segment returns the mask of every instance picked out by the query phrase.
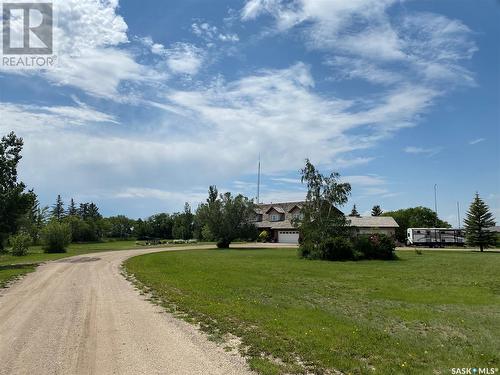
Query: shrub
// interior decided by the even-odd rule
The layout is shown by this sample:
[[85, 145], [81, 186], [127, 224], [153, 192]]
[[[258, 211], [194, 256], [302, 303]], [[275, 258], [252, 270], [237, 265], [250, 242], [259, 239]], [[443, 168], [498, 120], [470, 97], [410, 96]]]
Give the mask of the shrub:
[[218, 247], [216, 248], [220, 248], [224, 249], [229, 248], [231, 241], [227, 239], [222, 239], [218, 240], [216, 246]]
[[316, 244], [310, 241], [304, 241], [299, 248], [299, 256], [309, 259], [330, 260], [353, 260], [357, 258], [353, 245], [349, 239], [342, 237], [331, 237], [318, 244]]
[[71, 227], [67, 224], [54, 221], [48, 224], [44, 229], [42, 233], [43, 248], [45, 253], [57, 253], [66, 252], [67, 247], [71, 241], [72, 232], [71, 231]]
[[298, 249], [298, 253], [299, 257], [308, 259], [312, 259], [312, 255], [311, 255], [314, 251], [314, 244], [310, 241], [303, 241], [300, 245]]
[[270, 238], [269, 232], [265, 230], [264, 230], [259, 234], [258, 238], [259, 242], [265, 242], [269, 241], [269, 236]]
[[31, 243], [31, 237], [27, 234], [23, 233], [19, 233], [11, 237], [10, 238], [9, 240], [12, 247], [11, 251], [12, 255], [17, 256], [24, 256], [28, 254], [28, 249]]
[[395, 251], [395, 244], [394, 240], [390, 237], [382, 234], [374, 234], [372, 235], [366, 235], [360, 236], [356, 239], [355, 244], [355, 249], [360, 253], [363, 258], [368, 259], [377, 259], [388, 260], [396, 258]]
[[320, 249], [321, 259], [328, 260], [352, 260], [356, 258], [354, 252], [354, 248], [350, 240], [343, 237], [333, 237], [328, 239], [320, 244]]

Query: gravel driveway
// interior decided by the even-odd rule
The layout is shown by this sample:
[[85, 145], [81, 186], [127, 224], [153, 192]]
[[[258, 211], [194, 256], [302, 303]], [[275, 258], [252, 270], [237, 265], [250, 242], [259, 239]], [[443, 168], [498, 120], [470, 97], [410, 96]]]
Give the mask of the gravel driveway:
[[[10, 288], [0, 292], [0, 374], [121, 374], [190, 374], [250, 374], [244, 359], [237, 355], [228, 353], [205, 337], [195, 327], [173, 317], [144, 299], [120, 273], [120, 264], [131, 256], [166, 250], [162, 249], [143, 249], [89, 254], [46, 263]], [[187, 247], [168, 250], [187, 250]]]

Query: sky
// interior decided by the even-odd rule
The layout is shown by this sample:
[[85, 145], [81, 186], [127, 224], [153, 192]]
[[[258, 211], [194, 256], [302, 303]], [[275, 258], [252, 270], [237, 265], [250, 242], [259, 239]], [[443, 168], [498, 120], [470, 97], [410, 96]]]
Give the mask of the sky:
[[54, 0], [55, 23], [54, 42], [57, 63], [53, 68], [24, 70], [0, 67], [0, 135], [14, 130], [25, 142], [19, 173], [22, 180], [37, 193], [42, 204], [51, 205], [59, 193], [65, 201], [95, 201], [105, 215], [125, 214], [131, 217], [146, 217], [155, 213], [180, 211], [187, 200], [194, 208], [206, 199], [208, 185], [255, 198], [259, 154], [262, 163], [261, 202], [302, 200], [306, 194], [299, 173], [307, 157], [325, 174], [335, 171], [352, 184], [352, 196], [343, 210], [348, 213], [354, 203], [363, 215], [378, 203], [385, 211], [422, 205], [434, 209], [434, 187], [437, 183], [438, 215], [456, 227], [458, 201], [462, 218], [476, 191], [486, 200], [496, 217], [500, 219], [500, 45], [500, 2], [493, 0], [213, 0], [146, 1], [122, 0]]

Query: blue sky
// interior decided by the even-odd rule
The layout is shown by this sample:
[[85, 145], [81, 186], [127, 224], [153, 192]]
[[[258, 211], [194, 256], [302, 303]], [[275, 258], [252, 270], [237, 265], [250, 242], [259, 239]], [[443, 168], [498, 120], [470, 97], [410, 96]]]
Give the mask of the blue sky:
[[258, 154], [262, 160], [262, 200], [275, 202], [304, 197], [298, 172], [307, 156], [324, 172], [337, 171], [353, 185], [353, 194], [345, 212], [356, 202], [359, 211], [366, 214], [375, 203], [388, 210], [420, 205], [434, 207], [434, 184], [438, 184], [438, 210], [441, 217], [457, 225], [456, 203], [460, 201], [462, 217], [476, 190], [486, 199], [496, 216], [500, 217], [500, 109], [499, 67], [500, 3], [493, 0], [412, 0], [268, 0], [216, 1], [192, 0], [174, 1], [62, 0], [53, 2], [57, 17], [54, 41], [59, 64], [44, 71], [0, 70], [0, 132], [6, 133], [12, 130], [25, 138], [25, 149], [20, 174], [29, 187], [34, 188], [43, 204], [51, 204], [59, 192], [66, 200], [95, 201], [106, 215], [123, 213], [136, 218], [182, 209], [185, 200], [195, 206], [205, 198], [208, 185], [255, 197]]

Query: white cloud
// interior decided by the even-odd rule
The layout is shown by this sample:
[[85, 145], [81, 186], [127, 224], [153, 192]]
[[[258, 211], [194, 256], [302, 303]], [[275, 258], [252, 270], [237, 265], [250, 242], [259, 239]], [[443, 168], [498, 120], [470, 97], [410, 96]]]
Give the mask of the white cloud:
[[205, 54], [202, 49], [188, 43], [179, 43], [174, 44], [171, 48], [163, 50], [163, 52], [166, 57], [167, 65], [173, 73], [182, 74], [195, 75], [202, 68], [205, 58]]
[[46, 106], [24, 105], [2, 102], [0, 108], [0, 117], [2, 121], [0, 128], [4, 134], [13, 129], [31, 132], [45, 132], [51, 129], [64, 128], [69, 126], [90, 124], [93, 123], [110, 123], [117, 124], [117, 121], [113, 115], [98, 111], [80, 102], [77, 106]]
[[411, 154], [424, 154], [430, 157], [435, 155], [442, 151], [441, 147], [430, 148], [426, 148], [411, 146], [407, 146], [404, 150], [404, 152]]
[[286, 1], [282, 0], [248, 0], [241, 12], [241, 20], [248, 21], [266, 13], [275, 18], [275, 29], [279, 32], [287, 32], [293, 30], [295, 26], [300, 25], [300, 31], [304, 34], [307, 46], [334, 55], [325, 59], [336, 68], [342, 67], [340, 77], [351, 78], [362, 78], [377, 84], [391, 84], [405, 76], [407, 83], [425, 81], [427, 85], [440, 85], [444, 83], [458, 85], [474, 85], [474, 79], [471, 73], [460, 65], [461, 61], [471, 58], [477, 47], [471, 39], [471, 30], [460, 21], [431, 13], [408, 12], [389, 16], [389, 11], [398, 0], [319, 0], [315, 1], [299, 0]]
[[[286, 69], [276, 70], [264, 70], [231, 82], [220, 80], [209, 86], [185, 91], [168, 90], [160, 107], [165, 106], [164, 118], [153, 119], [155, 126], [120, 132], [109, 133], [104, 137], [92, 127], [70, 125], [89, 125], [100, 122], [116, 123], [115, 118], [78, 102], [75, 107], [3, 105], [1, 131], [15, 129], [27, 142], [23, 167], [23, 171], [30, 185], [54, 191], [81, 192], [88, 194], [99, 194], [103, 192], [124, 192], [139, 194], [136, 190], [125, 190], [137, 187], [139, 181], [148, 181], [148, 185], [139, 187], [180, 193], [195, 186], [218, 185], [239, 175], [255, 173], [257, 154], [261, 153], [266, 174], [281, 173], [302, 168], [305, 157], [322, 166], [336, 168], [367, 163], [372, 158], [353, 155], [355, 151], [370, 147], [401, 127], [412, 124], [418, 114], [428, 105], [425, 93], [393, 91], [382, 97], [363, 102], [342, 100], [332, 96], [320, 95], [314, 92], [315, 83], [307, 65], [299, 63]], [[363, 177], [353, 177], [359, 183], [376, 184], [377, 176]], [[356, 135], [355, 129], [363, 129], [363, 136]], [[61, 175], [66, 176], [63, 182], [59, 179]], [[290, 192], [296, 197], [302, 193]]]
[[[158, 81], [166, 77], [157, 72], [154, 68], [137, 63], [134, 56], [124, 48], [129, 42], [127, 35], [127, 25], [122, 17], [117, 14], [118, 0], [54, 0], [53, 5], [56, 16], [56, 26], [54, 30], [54, 44], [57, 61], [56, 67], [40, 71], [30, 71], [25, 74], [40, 74], [54, 84], [76, 87], [91, 95], [120, 101], [120, 87], [123, 82], [144, 83]], [[18, 74], [14, 70], [6, 73]]]
[[192, 32], [199, 37], [209, 42], [216, 40], [224, 42], [239, 42], [239, 37], [236, 33], [228, 32], [221, 32], [217, 27], [206, 22], [200, 23], [195, 22], [191, 26]]
[[264, 11], [266, 7], [266, 1], [260, 0], [248, 0], [245, 5], [241, 12], [241, 16], [243, 20], [248, 20], [256, 18], [259, 15], [264, 12]]
[[476, 138], [478, 139], [474, 139], [469, 142], [470, 145], [474, 145], [485, 141], [487, 139], [483, 138]]
[[239, 41], [239, 37], [238, 35], [234, 33], [231, 33], [223, 34], [222, 33], [218, 35], [219, 40], [223, 41], [224, 42], [237, 42]]
[[109, 193], [109, 198], [120, 199], [140, 199], [149, 198], [171, 202], [174, 201], [181, 204], [185, 202], [194, 203], [196, 204], [206, 199], [207, 194], [204, 192], [180, 192], [157, 189], [145, 187], [126, 187], [128, 188]]
[[340, 80], [345, 79], [354, 79], [359, 78], [376, 84], [387, 85], [392, 85], [403, 82], [406, 78], [401, 73], [380, 67], [364, 59], [341, 56], [335, 56], [326, 59], [325, 64], [334, 68], [334, 74], [335, 78]]
[[119, 90], [119, 86], [123, 81], [142, 82], [153, 82], [162, 78], [162, 76], [141, 65], [137, 64], [129, 53], [125, 51], [113, 48], [95, 48], [87, 51], [83, 54], [79, 56], [68, 58], [53, 69], [48, 69], [45, 74], [48, 79], [57, 85], [65, 85], [79, 88], [90, 94], [97, 96], [118, 100]]

